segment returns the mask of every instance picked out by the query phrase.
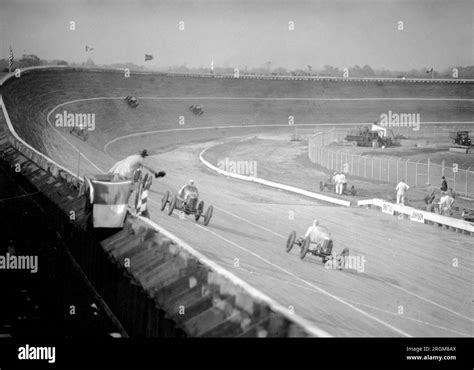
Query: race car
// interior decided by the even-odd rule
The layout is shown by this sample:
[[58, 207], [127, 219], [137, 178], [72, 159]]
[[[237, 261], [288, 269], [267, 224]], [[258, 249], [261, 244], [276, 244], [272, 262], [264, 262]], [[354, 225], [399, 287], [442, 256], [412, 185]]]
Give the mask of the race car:
[[175, 209], [183, 212], [187, 215], [193, 214], [195, 218], [195, 221], [199, 221], [200, 218], [203, 217], [203, 223], [206, 227], [208, 225], [213, 214], [213, 207], [211, 204], [204, 213], [204, 201], [199, 201], [199, 196], [197, 191], [192, 191], [187, 194], [186, 197], [182, 198], [177, 195], [170, 197], [169, 191], [166, 191], [162, 199], [161, 207], [161, 211], [165, 211], [167, 204], [170, 204], [167, 211], [170, 217]]
[[[336, 184], [333, 179], [333, 176], [328, 176], [327, 180], [325, 181], [320, 181], [320, 191], [324, 191], [326, 189], [329, 191], [335, 192], [336, 190]], [[342, 193], [346, 195], [350, 195], [355, 196], [357, 193], [356, 189], [354, 185], [352, 185], [350, 189], [347, 189], [347, 183], [344, 183], [343, 186]]]
[[301, 248], [300, 253], [300, 258], [303, 259], [309, 253], [317, 257], [321, 257], [324, 264], [330, 261], [336, 260], [338, 269], [341, 269], [344, 265], [345, 257], [349, 255], [349, 249], [345, 247], [340, 255], [333, 253], [333, 242], [327, 229], [323, 226], [318, 226], [323, 231], [318, 239], [314, 241], [311, 240], [310, 236], [306, 237], [297, 237], [296, 231], [291, 232], [288, 238], [286, 246], [286, 252], [289, 253], [295, 245]]
[[203, 106], [199, 104], [197, 105], [192, 104], [188, 109], [193, 113], [193, 114], [201, 116], [204, 112], [203, 110]]
[[128, 96], [124, 98], [124, 99], [130, 107], [135, 108], [137, 108], [139, 104], [138, 103], [137, 98], [133, 96]]
[[73, 127], [70, 131], [71, 134], [81, 139], [85, 142], [88, 138], [89, 137], [89, 133], [85, 128]]

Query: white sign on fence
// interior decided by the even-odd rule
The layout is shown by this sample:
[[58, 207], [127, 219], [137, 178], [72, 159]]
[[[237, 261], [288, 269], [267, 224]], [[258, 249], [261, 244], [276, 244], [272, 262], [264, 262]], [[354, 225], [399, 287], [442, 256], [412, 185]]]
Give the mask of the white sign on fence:
[[413, 210], [410, 217], [410, 220], [413, 221], [421, 223], [424, 223], [424, 214], [421, 212], [414, 210]]
[[392, 215], [394, 215], [394, 208], [392, 204], [388, 203], [383, 203], [382, 206], [382, 212]]

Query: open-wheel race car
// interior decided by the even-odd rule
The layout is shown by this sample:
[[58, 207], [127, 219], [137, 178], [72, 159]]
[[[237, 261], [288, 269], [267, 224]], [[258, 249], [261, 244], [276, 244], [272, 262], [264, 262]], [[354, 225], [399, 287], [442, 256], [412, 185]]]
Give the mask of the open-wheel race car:
[[130, 107], [135, 108], [137, 108], [139, 104], [138, 103], [137, 98], [133, 96], [128, 96], [124, 98], [124, 99]]
[[199, 221], [202, 216], [203, 220], [203, 224], [206, 226], [208, 225], [212, 217], [213, 213], [213, 207], [211, 204], [204, 212], [204, 201], [199, 200], [199, 196], [197, 191], [192, 191], [188, 193], [185, 197], [180, 197], [178, 193], [178, 195], [170, 196], [169, 191], [166, 191], [162, 199], [161, 207], [161, 211], [165, 211], [167, 204], [168, 206], [167, 214], [171, 216], [174, 210], [176, 209], [182, 212], [187, 215], [194, 215], [195, 221]]
[[[320, 181], [319, 188], [320, 191], [324, 191], [326, 189], [329, 191], [335, 192], [336, 190], [336, 184], [333, 178], [333, 176], [329, 176], [326, 181]], [[347, 183], [343, 183], [342, 194], [354, 196], [358, 193], [354, 185], [352, 185], [349, 190], [348, 187]]]
[[78, 127], [73, 127], [70, 131], [71, 134], [79, 138], [85, 142], [88, 139], [89, 135], [87, 129]]
[[289, 253], [295, 245], [301, 248], [300, 251], [300, 258], [303, 259], [309, 253], [317, 257], [321, 257], [324, 264], [325, 264], [329, 261], [335, 261], [338, 269], [342, 269], [344, 267], [345, 257], [349, 256], [349, 248], [344, 248], [340, 255], [333, 253], [333, 242], [328, 231], [323, 225], [319, 227], [323, 231], [316, 241], [311, 240], [311, 236], [303, 237], [304, 236], [297, 237], [296, 231], [291, 232], [288, 238], [286, 246], [286, 252]]
[[198, 105], [194, 105], [194, 104], [190, 106], [189, 109], [193, 114], [201, 116], [204, 112], [203, 110], [203, 106], [199, 104]]

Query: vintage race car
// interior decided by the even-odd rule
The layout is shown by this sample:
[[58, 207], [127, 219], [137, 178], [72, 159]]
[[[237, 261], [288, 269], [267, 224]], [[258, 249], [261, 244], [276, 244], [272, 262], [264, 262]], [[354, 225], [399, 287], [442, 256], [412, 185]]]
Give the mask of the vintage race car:
[[[332, 176], [329, 176], [326, 181], [320, 181], [320, 191], [324, 191], [326, 189], [329, 191], [335, 192], [336, 188], [336, 184], [333, 180]], [[357, 192], [354, 185], [353, 184], [349, 190], [346, 182], [345, 184], [344, 182], [342, 192], [346, 195], [350, 195], [354, 196], [358, 193]]]
[[345, 247], [340, 255], [333, 253], [333, 242], [328, 231], [325, 227], [321, 226], [320, 227], [323, 231], [318, 239], [312, 241], [310, 237], [297, 237], [296, 231], [291, 232], [288, 238], [286, 246], [286, 252], [289, 253], [295, 245], [301, 248], [300, 251], [300, 258], [303, 260], [308, 253], [322, 258], [322, 261], [325, 265], [328, 261], [337, 260], [337, 268], [341, 269], [344, 264], [344, 257], [349, 256], [349, 249]]
[[135, 108], [139, 105], [137, 100], [136, 97], [132, 96], [128, 96], [124, 98], [124, 99], [130, 107]]
[[188, 108], [193, 114], [201, 116], [204, 113], [202, 105], [195, 105], [193, 104]]
[[86, 128], [73, 127], [70, 131], [71, 134], [79, 138], [84, 141], [88, 140], [89, 134]]
[[213, 207], [211, 204], [204, 213], [204, 201], [199, 201], [199, 196], [197, 192], [189, 192], [184, 199], [176, 195], [170, 197], [169, 191], [166, 191], [162, 199], [161, 208], [162, 211], [165, 211], [167, 205], [169, 205], [167, 211], [170, 216], [172, 215], [174, 210], [176, 209], [182, 212], [187, 215], [194, 215], [195, 221], [199, 221], [200, 218], [203, 217], [203, 223], [206, 227], [209, 223], [213, 213]]

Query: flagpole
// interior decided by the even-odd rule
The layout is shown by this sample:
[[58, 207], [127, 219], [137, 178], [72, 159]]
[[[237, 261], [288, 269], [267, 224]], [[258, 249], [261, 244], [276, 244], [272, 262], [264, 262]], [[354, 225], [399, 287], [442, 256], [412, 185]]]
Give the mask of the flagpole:
[[10, 46], [9, 61], [9, 73], [11, 73], [11, 68], [13, 64], [13, 54], [11, 44]]

